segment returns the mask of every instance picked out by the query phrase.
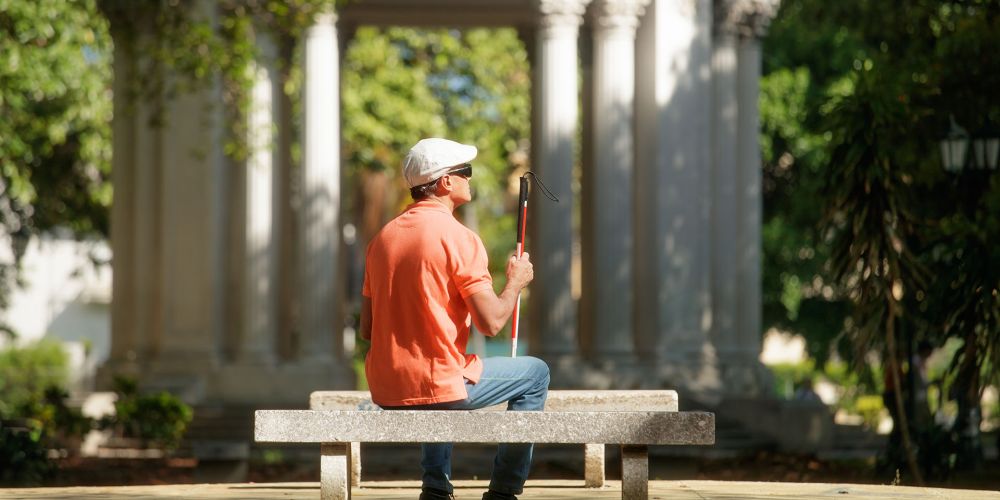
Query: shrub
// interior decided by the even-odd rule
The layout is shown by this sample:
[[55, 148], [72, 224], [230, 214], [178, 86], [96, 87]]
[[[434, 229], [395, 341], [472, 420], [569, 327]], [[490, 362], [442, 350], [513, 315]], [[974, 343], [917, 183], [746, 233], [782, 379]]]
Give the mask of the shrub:
[[139, 394], [137, 384], [133, 379], [122, 377], [115, 377], [115, 390], [119, 396], [115, 404], [116, 414], [102, 422], [102, 427], [113, 429], [123, 437], [142, 439], [147, 446], [153, 445], [172, 450], [178, 446], [193, 417], [193, 410], [175, 395], [165, 392], [143, 395]]
[[94, 428], [94, 420], [83, 415], [79, 409], [69, 407], [66, 403], [69, 394], [60, 387], [49, 387], [45, 391], [43, 400], [26, 409], [25, 416], [38, 420], [41, 424], [44, 435], [51, 439], [51, 444], [57, 447], [68, 448], [71, 452], [76, 451], [85, 434]]
[[0, 420], [0, 485], [17, 486], [27, 486], [37, 484], [50, 477], [54, 470], [54, 466], [47, 458], [47, 449], [43, 443], [44, 435], [42, 428], [35, 423], [27, 421], [16, 427], [6, 424]]
[[20, 347], [13, 347], [0, 351], [0, 418], [6, 418], [26, 416], [32, 406], [43, 400], [45, 390], [50, 387], [64, 387], [68, 379], [68, 358], [60, 343], [44, 339], [35, 343]]

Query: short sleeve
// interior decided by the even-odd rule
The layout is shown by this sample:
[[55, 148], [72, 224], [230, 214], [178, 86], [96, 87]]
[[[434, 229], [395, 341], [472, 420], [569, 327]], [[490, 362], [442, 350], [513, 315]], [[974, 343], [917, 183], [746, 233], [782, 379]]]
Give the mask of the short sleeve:
[[362, 293], [363, 297], [372, 298], [372, 293], [371, 286], [369, 282], [369, 273], [372, 267], [370, 264], [372, 259], [371, 258], [371, 243], [369, 243], [369, 246], [366, 250], [366, 262], [363, 279]]
[[479, 236], [469, 230], [465, 236], [455, 243], [458, 248], [453, 248], [453, 280], [462, 297], [465, 298], [485, 290], [493, 290], [492, 278], [488, 270], [488, 256], [485, 248]]

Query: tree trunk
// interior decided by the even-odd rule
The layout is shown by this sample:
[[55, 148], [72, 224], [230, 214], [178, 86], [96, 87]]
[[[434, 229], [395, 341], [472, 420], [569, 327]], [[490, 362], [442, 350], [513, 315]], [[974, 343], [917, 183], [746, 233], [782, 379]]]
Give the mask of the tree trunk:
[[916, 456], [909, 429], [908, 417], [902, 394], [903, 382], [900, 378], [900, 363], [897, 356], [897, 349], [895, 335], [895, 306], [891, 297], [888, 305], [888, 316], [886, 324], [887, 336], [887, 345], [890, 374], [894, 384], [895, 402], [900, 422], [894, 422], [893, 425], [899, 425], [908, 467], [918, 486], [924, 486], [922, 475], [916, 460]]

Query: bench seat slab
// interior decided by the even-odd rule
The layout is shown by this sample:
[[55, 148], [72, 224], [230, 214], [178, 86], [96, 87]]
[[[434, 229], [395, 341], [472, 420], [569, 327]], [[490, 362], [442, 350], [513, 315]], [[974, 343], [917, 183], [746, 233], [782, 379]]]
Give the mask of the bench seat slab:
[[714, 414], [705, 412], [533, 412], [421, 411], [327, 411], [305, 410], [257, 410], [255, 414], [255, 441], [262, 442], [336, 443], [367, 442], [406, 443], [435, 442], [490, 443], [542, 443], [581, 444], [594, 443], [660, 445], [701, 445], [714, 444], [715, 436]]

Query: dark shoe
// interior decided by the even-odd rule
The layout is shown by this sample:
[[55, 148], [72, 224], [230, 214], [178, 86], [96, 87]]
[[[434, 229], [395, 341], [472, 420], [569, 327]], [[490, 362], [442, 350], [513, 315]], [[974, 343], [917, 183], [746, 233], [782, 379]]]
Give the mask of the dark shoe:
[[517, 497], [512, 494], [508, 494], [497, 492], [493, 490], [489, 490], [483, 494], [482, 500], [517, 500]]
[[455, 496], [452, 494], [445, 491], [432, 488], [422, 488], [422, 492], [419, 497], [419, 500], [455, 500]]

